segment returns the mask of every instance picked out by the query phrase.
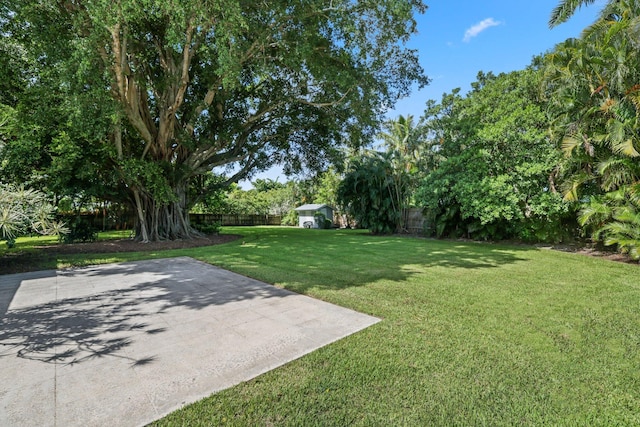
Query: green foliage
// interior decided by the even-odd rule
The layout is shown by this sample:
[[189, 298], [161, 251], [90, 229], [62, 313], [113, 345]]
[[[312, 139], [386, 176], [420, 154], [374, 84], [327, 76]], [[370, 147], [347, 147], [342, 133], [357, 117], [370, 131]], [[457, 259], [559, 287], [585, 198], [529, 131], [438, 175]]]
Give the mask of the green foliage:
[[319, 224], [320, 228], [323, 228], [326, 218], [325, 214], [319, 211], [314, 213], [314, 222], [317, 224]]
[[640, 260], [640, 199], [637, 195], [638, 188], [624, 187], [616, 191], [609, 192], [601, 196], [593, 196], [587, 204], [581, 209], [579, 219], [580, 225], [588, 227], [593, 231], [593, 237], [608, 246], [615, 246], [621, 252], [629, 255], [632, 259]]
[[[640, 180], [640, 88], [640, 59], [638, 55], [638, 23], [640, 19], [640, 3], [633, 1], [607, 1], [596, 23], [585, 29], [580, 39], [571, 39], [559, 45], [545, 59], [545, 81], [550, 101], [549, 115], [553, 121], [553, 134], [566, 155], [566, 162], [562, 171], [566, 182], [564, 186], [565, 199], [583, 202], [579, 220], [596, 240], [601, 240], [607, 245], [614, 245], [636, 258], [640, 228], [636, 215]], [[551, 21], [558, 23], [569, 17], [579, 5], [593, 3], [589, 1], [562, 1], [555, 11]]]
[[565, 22], [581, 7], [587, 5], [594, 3], [597, 0], [560, 0], [558, 5], [553, 9], [551, 16], [549, 20], [549, 26], [552, 28]]
[[418, 181], [419, 174], [424, 174], [427, 166], [425, 159], [429, 158], [423, 136], [424, 129], [421, 123], [415, 124], [411, 115], [407, 117], [400, 116], [396, 119], [386, 121], [379, 136], [383, 142], [384, 152], [367, 152], [351, 160], [346, 174], [337, 190], [337, 206], [343, 206], [346, 213], [354, 218], [359, 226], [378, 234], [406, 231], [404, 211], [411, 205], [411, 197]]
[[[16, 114], [15, 110], [11, 107], [7, 105], [0, 103], [0, 154], [4, 147], [11, 139], [15, 138], [16, 130]], [[2, 166], [0, 163], [0, 167]]]
[[200, 175], [192, 179], [188, 196], [190, 207], [190, 212], [195, 213], [225, 213], [227, 206], [227, 201], [228, 193], [237, 187], [236, 183], [228, 185], [224, 176], [211, 173], [204, 175]]
[[299, 223], [299, 216], [298, 212], [292, 209], [286, 213], [282, 218], [281, 223], [281, 225], [288, 226], [297, 226]]
[[235, 215], [240, 214], [263, 215], [286, 215], [294, 208], [300, 205], [299, 196], [300, 191], [296, 182], [279, 183], [268, 178], [267, 180], [257, 180], [253, 183], [254, 189], [244, 190], [236, 184], [232, 184], [228, 189], [221, 189], [208, 195], [191, 211], [201, 213], [230, 214]]
[[433, 169], [422, 181], [416, 195], [417, 203], [425, 208], [427, 218], [426, 231], [435, 236], [462, 236], [477, 239], [519, 239], [527, 241], [560, 241], [572, 235], [571, 207], [556, 190], [556, 169], [560, 161], [560, 154], [545, 132], [547, 124], [544, 112], [545, 104], [538, 96], [540, 71], [534, 65], [526, 70], [498, 75], [479, 73], [477, 82], [472, 84], [473, 89], [467, 97], [460, 96], [458, 90], [444, 95], [440, 104], [429, 102], [424, 124], [429, 132]]
[[257, 189], [243, 190], [237, 186], [233, 191], [229, 192], [226, 201], [226, 205], [222, 213], [235, 214], [253, 214], [266, 215], [268, 214], [281, 215], [287, 212], [294, 207], [292, 188], [288, 187], [274, 188], [263, 191]]
[[255, 190], [259, 192], [267, 192], [271, 190], [275, 190], [282, 189], [286, 188], [286, 184], [280, 183], [276, 180], [268, 178], [266, 179], [256, 179], [252, 184]]
[[358, 158], [353, 159], [350, 163], [344, 178], [338, 189], [338, 203], [344, 207], [345, 211], [355, 219], [359, 227], [369, 229], [372, 233], [379, 234], [393, 233], [400, 221], [402, 214], [395, 202], [394, 194], [404, 193], [404, 188], [397, 189], [394, 182], [390, 156], [382, 153], [373, 152]]
[[67, 244], [81, 242], [93, 242], [97, 240], [98, 236], [98, 230], [89, 222], [83, 219], [79, 216], [77, 216], [68, 223], [69, 232], [61, 236], [61, 241]]
[[212, 234], [219, 234], [222, 227], [222, 224], [219, 222], [213, 222], [215, 223], [207, 224], [198, 224], [194, 225], [194, 228], [200, 232], [207, 235]]
[[68, 229], [60, 222], [55, 221], [53, 217], [54, 208], [44, 193], [40, 191], [0, 183], [0, 240], [6, 240], [8, 246], [13, 247], [16, 238], [31, 233], [36, 233], [46, 235], [62, 235], [67, 233]]
[[326, 218], [325, 214], [319, 211], [314, 213], [314, 221], [318, 226], [318, 228], [323, 229], [331, 229], [333, 224], [332, 220], [328, 218]]
[[382, 139], [385, 149], [385, 155], [390, 165], [389, 170], [393, 184], [389, 187], [394, 207], [399, 213], [396, 228], [396, 232], [405, 232], [406, 228], [404, 211], [409, 208], [412, 203], [412, 199], [420, 178], [428, 172], [432, 151], [423, 134], [425, 130], [422, 121], [416, 124], [412, 115], [405, 117], [401, 115], [396, 119], [385, 122], [382, 133], [378, 136]]
[[[84, 2], [81, 7], [53, 1], [17, 0], [0, 7], [0, 56], [14, 51], [12, 43], [23, 49], [12, 57], [12, 64], [24, 64], [25, 82], [10, 80], [17, 110], [26, 112], [17, 140], [2, 154], [3, 175], [16, 182], [46, 180], [56, 185], [54, 192], [70, 196], [82, 192], [136, 205], [138, 239], [145, 241], [163, 238], [189, 237], [186, 214], [205, 194], [188, 188], [193, 185], [203, 190], [197, 177], [222, 166], [235, 171], [224, 184], [238, 181], [275, 164], [283, 164], [286, 172], [325, 170], [328, 163], [340, 160], [342, 146], [364, 144], [371, 140], [386, 109], [415, 85], [427, 83], [414, 51], [403, 46], [416, 30], [414, 15], [427, 9], [421, 0], [364, 2], [311, 0], [303, 2], [171, 1]], [[19, 75], [12, 66], [7, 76]]]
[[343, 213], [339, 202], [338, 201], [338, 189], [342, 179], [341, 176], [334, 167], [330, 167], [329, 169], [320, 174], [317, 178], [317, 184], [313, 194], [312, 203], [325, 204], [333, 208], [336, 215], [340, 215]]

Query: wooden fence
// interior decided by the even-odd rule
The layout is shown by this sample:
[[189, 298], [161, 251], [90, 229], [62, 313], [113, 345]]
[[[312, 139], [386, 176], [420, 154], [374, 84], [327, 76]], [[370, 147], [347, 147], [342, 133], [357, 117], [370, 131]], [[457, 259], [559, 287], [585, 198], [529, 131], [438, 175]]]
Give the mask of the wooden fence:
[[219, 223], [223, 226], [246, 226], [269, 225], [281, 225], [282, 216], [278, 215], [238, 215], [216, 214], [192, 214], [189, 215], [191, 224], [194, 225]]
[[[203, 214], [192, 214], [188, 215], [193, 226], [218, 223], [223, 226], [248, 226], [271, 225], [281, 225], [282, 216], [278, 215], [253, 215]], [[135, 224], [135, 217], [133, 213], [127, 213], [119, 215], [117, 219], [108, 216], [106, 221], [103, 216], [103, 212], [81, 214], [82, 221], [90, 224], [98, 230], [129, 229]], [[424, 232], [425, 220], [421, 208], [410, 208], [405, 211], [405, 228], [410, 233], [420, 234]], [[334, 224], [340, 227], [346, 225], [341, 217], [334, 218]], [[60, 218], [68, 222], [76, 217], [73, 215], [62, 215]]]
[[[191, 224], [197, 226], [218, 223], [223, 226], [246, 226], [269, 225], [281, 225], [282, 216], [278, 215], [229, 215], [207, 214], [192, 214], [189, 214]], [[109, 216], [105, 219], [102, 211], [94, 213], [83, 213], [79, 217], [82, 222], [89, 224], [93, 227], [100, 230], [131, 229], [135, 223], [135, 215], [131, 213], [122, 214], [115, 218]], [[68, 223], [75, 220], [78, 216], [72, 214], [68, 215], [59, 215], [59, 218]]]
[[416, 234], [420, 234], [424, 232], [425, 220], [422, 208], [410, 208], [405, 210], [405, 227], [409, 233]]

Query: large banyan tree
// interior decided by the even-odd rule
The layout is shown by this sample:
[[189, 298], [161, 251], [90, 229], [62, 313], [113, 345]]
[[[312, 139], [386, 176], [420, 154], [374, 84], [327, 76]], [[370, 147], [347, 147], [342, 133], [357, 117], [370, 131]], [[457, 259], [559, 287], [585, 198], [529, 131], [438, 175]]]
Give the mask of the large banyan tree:
[[374, 133], [383, 113], [416, 84], [427, 83], [414, 52], [403, 45], [415, 30], [414, 14], [426, 10], [420, 0], [18, 0], [3, 3], [0, 22], [4, 35], [19, 38], [38, 64], [33, 80], [55, 68], [56, 83], [84, 103], [88, 118], [92, 110], [105, 109], [104, 103], [113, 105], [105, 135], [94, 144], [96, 151], [109, 153], [107, 162], [137, 216], [137, 240], [189, 238], [193, 232], [188, 222], [189, 191], [194, 182], [217, 167], [227, 166], [229, 183], [281, 163], [287, 172], [321, 167], [337, 155], [345, 145], [365, 143]]

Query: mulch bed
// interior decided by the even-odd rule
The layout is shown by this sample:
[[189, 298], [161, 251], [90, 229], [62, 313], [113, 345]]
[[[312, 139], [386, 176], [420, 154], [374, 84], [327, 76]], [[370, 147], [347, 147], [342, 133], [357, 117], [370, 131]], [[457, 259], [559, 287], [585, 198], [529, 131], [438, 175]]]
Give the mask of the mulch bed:
[[13, 252], [0, 256], [0, 274], [7, 274], [27, 272], [37, 270], [39, 265], [43, 262], [56, 259], [58, 255], [83, 254], [137, 252], [145, 252], [192, 248], [222, 244], [236, 240], [242, 236], [234, 235], [222, 234], [224, 235], [209, 235], [186, 240], [174, 240], [145, 243], [141, 243], [128, 239], [109, 240], [85, 243], [34, 246], [39, 250], [33, 252], [29, 251]]

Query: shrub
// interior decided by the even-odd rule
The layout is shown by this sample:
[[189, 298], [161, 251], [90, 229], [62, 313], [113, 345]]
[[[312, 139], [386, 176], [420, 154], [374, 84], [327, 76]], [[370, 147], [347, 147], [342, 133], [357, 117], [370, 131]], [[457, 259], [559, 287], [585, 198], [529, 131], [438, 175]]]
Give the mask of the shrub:
[[54, 209], [43, 192], [36, 190], [4, 184], [0, 184], [0, 241], [4, 239], [10, 248], [14, 246], [16, 237], [32, 233], [48, 235], [61, 235], [68, 231], [63, 223], [54, 221], [53, 216]]
[[282, 217], [281, 221], [281, 225], [288, 226], [294, 226], [298, 225], [299, 217], [299, 216], [298, 212], [293, 209], [289, 211]]
[[403, 200], [406, 190], [405, 186], [398, 186], [390, 174], [392, 169], [390, 156], [379, 153], [352, 160], [348, 170], [338, 189], [338, 204], [345, 207], [345, 212], [353, 217], [360, 227], [368, 229], [375, 234], [387, 234], [395, 232], [401, 223], [402, 216], [395, 195], [399, 195]]
[[221, 223], [219, 222], [213, 222], [215, 223], [203, 224], [194, 224], [193, 227], [198, 231], [204, 234], [217, 234], [220, 232], [221, 228]]
[[314, 215], [314, 223], [318, 225], [319, 228], [323, 228], [325, 223], [326, 217], [322, 212], [315, 212]]
[[69, 225], [69, 232], [61, 237], [61, 242], [69, 244], [69, 243], [84, 242], [93, 242], [97, 240], [98, 234], [98, 230], [92, 226], [89, 222], [83, 220], [79, 217], [76, 217]]

